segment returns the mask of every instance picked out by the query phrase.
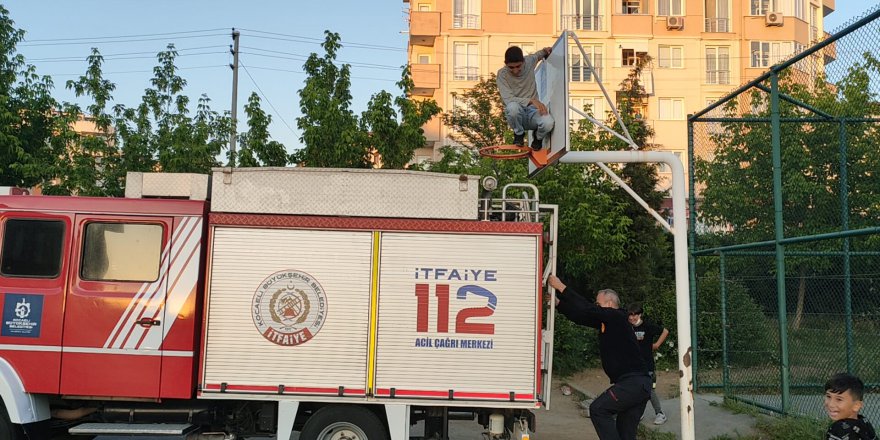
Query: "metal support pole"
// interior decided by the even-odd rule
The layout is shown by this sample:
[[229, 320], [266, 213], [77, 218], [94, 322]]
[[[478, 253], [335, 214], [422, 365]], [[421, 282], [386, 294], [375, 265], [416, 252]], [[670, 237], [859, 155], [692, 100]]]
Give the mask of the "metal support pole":
[[728, 344], [727, 299], [726, 272], [726, 257], [724, 253], [721, 253], [719, 263], [720, 269], [720, 297], [721, 315], [722, 337], [722, 382], [725, 396], [730, 396], [730, 388]]
[[685, 318], [690, 315], [690, 292], [688, 284], [689, 277], [687, 253], [687, 226], [686, 217], [684, 168], [680, 159], [673, 154], [653, 151], [570, 151], [560, 159], [558, 163], [630, 163], [661, 162], [669, 165], [672, 171], [672, 187], [674, 244], [675, 266], [676, 306], [678, 346], [679, 388], [681, 424], [681, 440], [695, 440], [694, 414], [694, 401], [692, 375], [694, 346], [691, 336], [691, 321]]
[[230, 147], [229, 167], [234, 168], [236, 160], [235, 153], [236, 155], [237, 115], [237, 99], [239, 55], [239, 40], [240, 32], [233, 28], [232, 36], [234, 44], [232, 49], [233, 59], [233, 64], [229, 66], [232, 68], [233, 75], [232, 92], [231, 116]]
[[[850, 238], [843, 238], [843, 261], [845, 304], [845, 327], [846, 349], [846, 368], [848, 373], [854, 374], [854, 352], [851, 277]], [[839, 127], [839, 142], [840, 156], [839, 160], [840, 180], [841, 230], [845, 231], [849, 229], [848, 177], [847, 172], [847, 160], [848, 150], [845, 121], [841, 121]]]
[[[696, 272], [696, 259], [693, 252], [696, 248], [696, 220], [697, 214], [696, 205], [695, 182], [696, 180], [694, 170], [695, 158], [694, 145], [694, 122], [689, 116], [687, 124], [688, 126], [688, 145], [689, 183], [688, 187], [689, 219], [690, 224], [688, 237], [689, 245], [688, 259], [689, 267], [689, 288], [691, 311], [690, 310], [691, 332], [690, 338], [696, 346], [698, 321], [697, 317], [698, 310], [698, 306], [696, 298], [697, 287]], [[695, 349], [692, 354], [692, 375], [691, 379], [695, 390], [699, 386], [698, 379], [698, 353]]]
[[771, 133], [773, 176], [774, 213], [776, 264], [776, 272], [780, 346], [781, 355], [780, 362], [781, 391], [782, 399], [782, 413], [788, 414], [790, 406], [790, 393], [789, 384], [790, 380], [788, 344], [785, 263], [784, 246], [781, 241], [784, 239], [783, 220], [781, 139], [779, 84], [778, 74], [774, 73], [770, 75], [771, 87]]

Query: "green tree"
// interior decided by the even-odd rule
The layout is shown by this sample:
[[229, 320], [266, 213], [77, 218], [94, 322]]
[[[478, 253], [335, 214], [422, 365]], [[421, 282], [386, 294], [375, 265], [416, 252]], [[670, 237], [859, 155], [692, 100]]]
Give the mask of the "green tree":
[[378, 152], [383, 168], [402, 169], [412, 160], [415, 150], [425, 146], [426, 140], [422, 126], [439, 113], [440, 108], [433, 99], [415, 100], [409, 99], [414, 86], [409, 67], [404, 67], [401, 79], [397, 84], [403, 93], [395, 97], [384, 90], [372, 96], [367, 109], [362, 113], [359, 125], [365, 150]]
[[303, 88], [299, 90], [301, 117], [297, 118], [297, 126], [303, 132], [299, 140], [305, 145], [294, 157], [294, 161], [313, 167], [333, 167], [364, 168], [370, 166], [368, 159], [368, 152], [364, 147], [364, 143], [359, 141], [357, 118], [351, 110], [350, 73], [350, 64], [336, 65], [336, 55], [341, 46], [339, 34], [325, 30], [325, 41], [321, 44], [326, 54], [322, 57], [313, 52], [303, 66], [308, 77]]
[[[774, 239], [774, 201], [773, 197], [771, 124], [728, 122], [710, 132], [714, 150], [713, 157], [697, 157], [694, 166], [697, 179], [705, 184], [703, 195], [705, 200], [699, 213], [701, 221], [727, 231], [719, 234], [720, 243], [745, 243]], [[840, 187], [839, 124], [836, 119], [824, 123], [783, 123], [781, 129], [782, 180], [784, 234], [789, 237], [840, 231]], [[880, 63], [872, 54], [865, 54], [863, 62], [854, 64], [840, 81], [831, 84], [822, 76], [814, 82], [806, 82], [790, 73], [780, 78], [780, 90], [827, 113], [844, 118], [872, 118], [880, 109], [878, 96], [870, 86], [871, 78], [880, 73]], [[880, 212], [880, 184], [876, 171], [880, 165], [876, 149], [880, 134], [857, 123], [848, 122], [846, 132], [850, 229], [872, 225]], [[808, 295], [812, 280], [836, 273], [839, 269], [836, 259], [824, 257], [790, 257], [786, 258], [787, 275], [796, 278], [797, 282], [793, 328], [798, 329], [809, 306]], [[769, 97], [764, 92], [754, 91], [739, 96], [722, 110], [726, 116], [751, 117], [768, 117], [770, 113]], [[751, 259], [737, 258], [744, 262], [736, 269], [743, 275], [773, 277], [776, 269]], [[814, 251], [840, 251], [840, 240], [826, 240], [787, 248]], [[804, 115], [804, 110], [782, 101], [779, 109], [781, 118], [796, 118]], [[828, 292], [816, 291], [813, 297], [822, 299]], [[751, 108], [749, 112], [739, 114], [738, 108]], [[823, 289], [819, 283], [813, 283], [815, 289]]]
[[190, 115], [190, 98], [182, 93], [187, 83], [179, 74], [175, 62], [177, 54], [173, 44], [169, 44], [166, 50], [157, 55], [158, 64], [153, 70], [152, 87], [145, 90], [141, 103], [136, 108], [127, 108], [122, 105], [115, 106], [116, 128], [122, 151], [122, 169], [129, 171], [151, 171], [209, 173], [211, 168], [221, 165], [217, 158], [227, 147], [232, 122], [228, 114], [220, 114], [210, 108], [210, 99], [202, 93], [196, 104], [194, 115]]
[[[558, 270], [570, 285], [589, 296], [598, 288], [612, 287], [620, 290], [625, 299], [635, 300], [656, 299], [658, 309], [666, 318], [671, 290], [660, 292], [658, 286], [671, 285], [671, 249], [661, 229], [647, 213], [594, 166], [573, 164], [545, 169], [533, 182], [539, 187], [542, 202], [559, 205]], [[501, 186], [507, 183], [528, 181], [525, 160], [494, 160], [481, 157], [478, 152], [479, 148], [507, 143], [512, 139], [512, 132], [507, 126], [494, 79], [490, 77], [460, 96], [461, 105], [443, 114], [444, 121], [454, 133], [453, 138], [461, 145], [444, 147], [442, 159], [428, 165], [431, 171], [489, 175], [496, 175]], [[576, 325], [560, 316], [557, 322], [555, 365], [558, 373], [565, 374], [579, 370], [591, 364], [588, 359], [595, 359], [596, 339], [594, 331]], [[635, 116], [635, 104], [643, 93], [638, 82], [639, 71], [635, 69], [630, 78], [621, 85], [621, 114], [636, 142], [644, 146], [651, 134], [650, 128]], [[580, 124], [571, 134], [573, 150], [602, 150], [630, 148], [627, 144], [593, 126], [588, 121]], [[655, 190], [657, 181], [656, 168], [650, 165], [617, 167], [623, 178], [653, 206], [659, 207], [663, 196]], [[674, 323], [674, 306], [668, 323]], [[558, 125], [555, 129], [569, 129]], [[607, 124], [616, 124], [612, 119]]]
[[442, 113], [443, 123], [447, 126], [455, 129], [449, 134], [452, 140], [466, 147], [474, 149], [511, 143], [513, 139], [504, 114], [504, 105], [498, 92], [495, 74], [491, 73], [488, 78], [479, 82], [472, 88], [462, 93], [460, 97], [456, 95], [456, 101], [462, 103]]
[[[121, 160], [113, 127], [113, 117], [107, 113], [107, 105], [113, 99], [111, 94], [115, 88], [115, 84], [103, 78], [101, 67], [103, 58], [95, 47], [88, 59], [89, 66], [85, 75], [67, 82], [66, 87], [73, 90], [77, 97], [86, 96], [90, 97], [93, 103], [87, 106], [86, 112], [82, 111], [79, 106], [68, 103], [62, 105], [61, 117], [64, 126], [59, 127], [53, 137], [53, 142], [58, 148], [54, 154], [61, 159], [54, 162], [54, 166], [49, 168], [43, 183], [44, 192], [48, 194], [72, 194], [94, 196], [123, 196], [124, 173], [120, 166]], [[94, 123], [97, 133], [75, 133], [72, 127], [79, 119]], [[89, 119], [85, 119], [85, 114], [90, 115]]]
[[272, 117], [263, 111], [260, 105], [261, 101], [257, 93], [253, 91], [244, 110], [247, 115], [248, 131], [239, 135], [239, 151], [236, 158], [237, 166], [242, 167], [254, 167], [265, 166], [282, 167], [288, 164], [288, 155], [284, 146], [279, 142], [272, 140], [268, 130]]
[[50, 94], [54, 86], [51, 77], [38, 75], [34, 66], [27, 64], [24, 57], [16, 51], [16, 46], [24, 37], [24, 31], [16, 28], [6, 9], [0, 4], [0, 166], [4, 170], [0, 175], [0, 185], [31, 187], [44, 180], [46, 170], [58, 159], [55, 155], [56, 149], [50, 145], [55, 129], [64, 128], [57, 112], [58, 104]]

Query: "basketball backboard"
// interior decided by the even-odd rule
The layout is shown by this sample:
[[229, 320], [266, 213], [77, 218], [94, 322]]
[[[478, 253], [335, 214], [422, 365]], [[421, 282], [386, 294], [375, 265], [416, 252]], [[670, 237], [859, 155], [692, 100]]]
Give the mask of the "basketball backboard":
[[[529, 176], [532, 177], [538, 174], [545, 166], [554, 164], [568, 151], [570, 135], [569, 112], [569, 52], [568, 47], [569, 31], [563, 31], [553, 46], [551, 55], [541, 63], [535, 71], [539, 100], [546, 105], [554, 121], [554, 128], [550, 135], [549, 139], [544, 139], [544, 147], [542, 151], [534, 153], [529, 162]], [[546, 160], [542, 157], [538, 160], [537, 156], [546, 154]]]

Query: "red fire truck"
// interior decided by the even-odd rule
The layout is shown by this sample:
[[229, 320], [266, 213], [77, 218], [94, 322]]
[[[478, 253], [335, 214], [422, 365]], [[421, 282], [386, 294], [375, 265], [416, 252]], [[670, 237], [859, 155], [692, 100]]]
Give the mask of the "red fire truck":
[[469, 419], [484, 425], [487, 438], [528, 438], [535, 427], [533, 410], [548, 407], [552, 346], [552, 319], [542, 309], [542, 275], [553, 271], [556, 207], [540, 204], [536, 187], [510, 184], [501, 191], [475, 177], [405, 171], [256, 168], [215, 170], [212, 174], [129, 173], [125, 198], [107, 198], [0, 195], [0, 293], [3, 317], [0, 335], [0, 439], [47, 439], [53, 429], [84, 435], [173, 435], [196, 439], [226, 439], [273, 435], [284, 440], [297, 430], [302, 440], [447, 438], [448, 420]]

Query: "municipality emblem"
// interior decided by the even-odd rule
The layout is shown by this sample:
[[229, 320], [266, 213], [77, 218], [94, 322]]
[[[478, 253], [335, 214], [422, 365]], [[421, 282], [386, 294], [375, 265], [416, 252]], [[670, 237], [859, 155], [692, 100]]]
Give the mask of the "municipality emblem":
[[284, 346], [293, 346], [302, 344], [313, 338], [320, 330], [326, 317], [327, 309], [326, 295], [321, 285], [309, 274], [295, 270], [285, 270], [271, 275], [261, 282], [254, 295], [252, 305], [252, 315], [256, 328], [270, 342]]
[[21, 302], [15, 304], [15, 313], [17, 317], [22, 319], [26, 318], [30, 315], [31, 307], [30, 303], [23, 298], [22, 297]]

